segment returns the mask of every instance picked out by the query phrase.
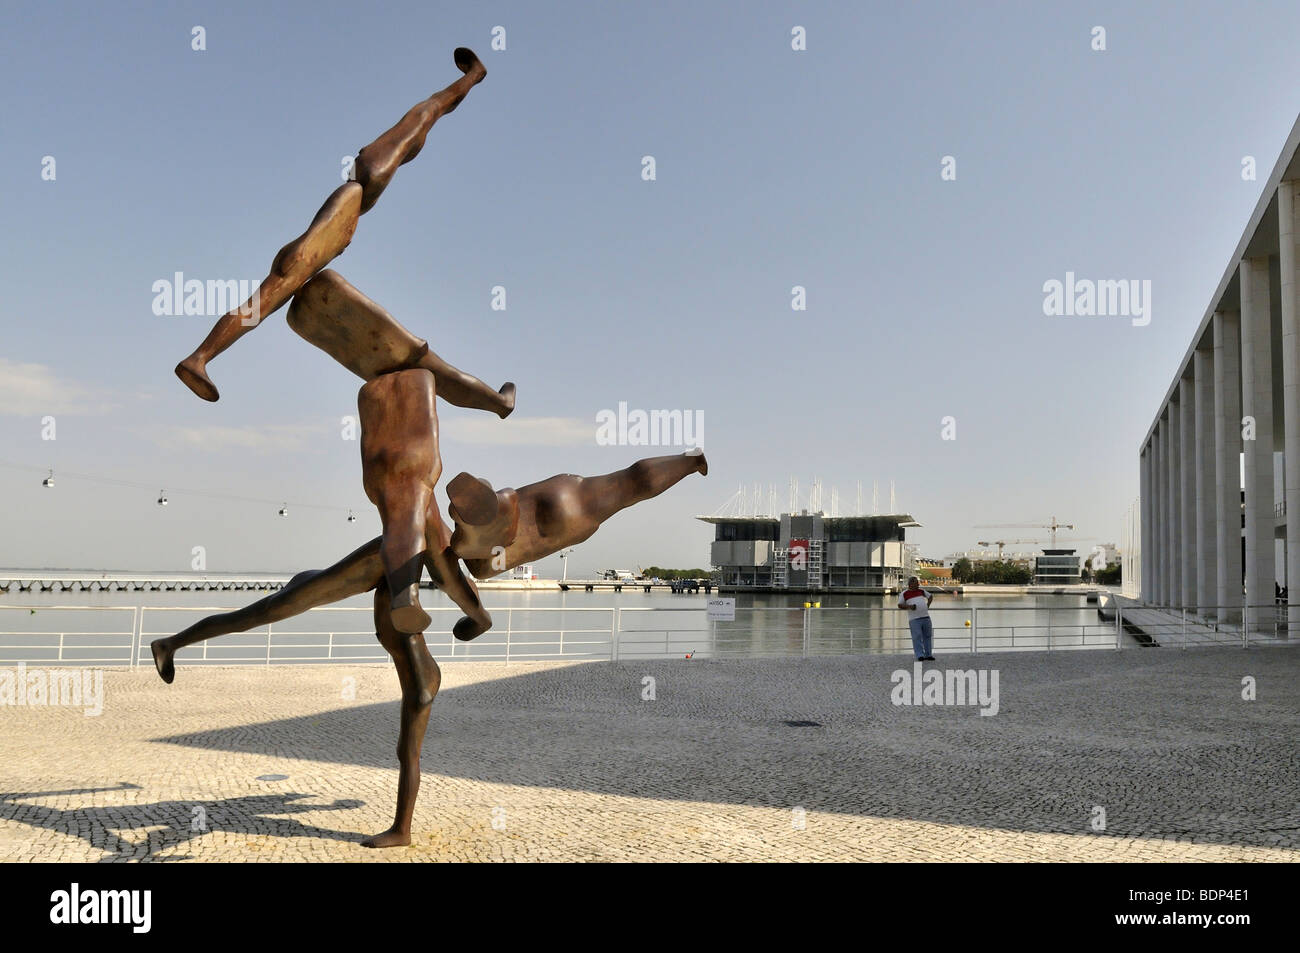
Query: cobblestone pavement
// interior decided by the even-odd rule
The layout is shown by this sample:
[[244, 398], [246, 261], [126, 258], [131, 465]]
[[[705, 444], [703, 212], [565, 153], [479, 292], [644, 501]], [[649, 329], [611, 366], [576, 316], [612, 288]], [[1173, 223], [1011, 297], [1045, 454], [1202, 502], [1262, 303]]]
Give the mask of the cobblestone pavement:
[[[431, 719], [412, 848], [372, 851], [360, 846], [361, 837], [388, 827], [396, 791], [397, 684], [392, 670], [382, 665], [183, 667], [170, 687], [150, 671], [105, 670], [103, 714], [87, 717], [80, 708], [0, 704], [0, 861], [564, 860], [1294, 860], [1300, 856], [1300, 775], [1295, 744], [1300, 696], [1300, 653], [1282, 648], [943, 655], [928, 668], [997, 670], [998, 713], [982, 717], [975, 706], [894, 706], [891, 672], [911, 669], [911, 658], [873, 656], [780, 660], [585, 663], [448, 663]], [[1256, 679], [1257, 701], [1242, 700], [1245, 676]], [[787, 727], [798, 719], [820, 722], [821, 727]]]

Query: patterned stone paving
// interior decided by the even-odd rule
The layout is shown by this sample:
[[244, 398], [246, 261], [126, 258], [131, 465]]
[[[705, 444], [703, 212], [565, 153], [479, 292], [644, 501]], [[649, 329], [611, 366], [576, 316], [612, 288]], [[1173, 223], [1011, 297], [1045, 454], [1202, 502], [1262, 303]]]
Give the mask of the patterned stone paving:
[[[1202, 648], [942, 656], [927, 668], [997, 670], [998, 714], [984, 717], [972, 706], [895, 706], [891, 672], [911, 669], [911, 658], [880, 656], [769, 660], [600, 663], [448, 663], [424, 748], [424, 773], [412, 847], [377, 851], [360, 847], [361, 837], [389, 826], [396, 785], [397, 683], [384, 665], [180, 667], [175, 685], [166, 686], [150, 671], [105, 670], [103, 713], [87, 717], [80, 708], [0, 704], [0, 861], [869, 860], [1294, 860], [1300, 856], [1300, 773], [1295, 742], [1300, 714], [1300, 654], [1286, 649]], [[1245, 676], [1256, 679], [1257, 700], [1242, 699]], [[788, 727], [790, 720], [818, 721], [821, 727]]]

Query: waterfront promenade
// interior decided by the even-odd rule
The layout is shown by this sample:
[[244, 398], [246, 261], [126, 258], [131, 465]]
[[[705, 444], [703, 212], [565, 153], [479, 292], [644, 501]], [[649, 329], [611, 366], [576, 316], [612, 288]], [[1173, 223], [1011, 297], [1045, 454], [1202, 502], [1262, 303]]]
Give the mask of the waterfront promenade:
[[[895, 706], [891, 672], [911, 669], [910, 657], [881, 655], [800, 659], [586, 663], [447, 663], [424, 749], [424, 774], [412, 848], [370, 852], [359, 839], [388, 826], [396, 789], [397, 684], [385, 665], [181, 668], [171, 687], [150, 671], [104, 670], [103, 714], [88, 718], [78, 707], [0, 706], [0, 861], [256, 860], [440, 861], [449, 860], [1051, 860], [1055, 861], [1294, 860], [1300, 857], [1300, 769], [1294, 743], [1300, 718], [1300, 654], [1286, 647], [944, 655], [936, 667], [997, 670], [998, 713], [983, 717], [976, 706]], [[1256, 679], [1257, 701], [1242, 700], [1244, 676]], [[645, 676], [654, 678], [654, 700], [646, 700]], [[1106, 829], [1092, 830], [1101, 807]]]

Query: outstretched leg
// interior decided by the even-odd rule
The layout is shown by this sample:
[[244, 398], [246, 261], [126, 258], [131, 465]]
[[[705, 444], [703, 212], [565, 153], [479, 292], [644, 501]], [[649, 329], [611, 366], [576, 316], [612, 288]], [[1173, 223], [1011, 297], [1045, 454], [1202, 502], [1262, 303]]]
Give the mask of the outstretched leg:
[[357, 182], [348, 182], [336, 189], [319, 210], [305, 233], [278, 251], [268, 274], [248, 301], [221, 317], [199, 347], [175, 368], [176, 375], [198, 396], [209, 401], [219, 400], [219, 393], [206, 371], [207, 364], [286, 303], [311, 276], [341, 253], [351, 241], [359, 218], [362, 189]]
[[461, 47], [454, 51], [454, 62], [464, 76], [411, 109], [397, 124], [359, 152], [355, 161], [356, 179], [364, 189], [360, 212], [365, 213], [374, 205], [399, 166], [415, 158], [423, 147], [427, 134], [438, 118], [454, 110], [473, 87], [485, 78], [487, 70], [471, 50]]
[[395, 821], [389, 829], [362, 841], [364, 846], [377, 848], [409, 845], [412, 818], [420, 783], [420, 754], [427, 727], [430, 708], [440, 686], [440, 669], [428, 651], [422, 633], [400, 633], [393, 624], [389, 610], [389, 594], [382, 581], [375, 593], [375, 625], [379, 640], [394, 661], [402, 691], [398, 745], [399, 777]]
[[[693, 450], [685, 453], [643, 459], [620, 471], [583, 479], [580, 486], [583, 512], [601, 524], [622, 509], [659, 495], [691, 473], [708, 474], [707, 462], [701, 450]], [[544, 536], [563, 532], [567, 512], [550, 506], [538, 506], [538, 522]]]
[[200, 397], [211, 402], [219, 399], [219, 393], [206, 371], [207, 364], [289, 300], [309, 278], [340, 254], [350, 244], [360, 215], [371, 209], [399, 166], [417, 156], [432, 125], [441, 116], [455, 108], [473, 86], [484, 78], [486, 71], [472, 52], [460, 47], [453, 53], [456, 64], [465, 76], [411, 109], [397, 124], [360, 151], [355, 164], [356, 180], [343, 184], [325, 201], [305, 233], [278, 251], [268, 275], [251, 298], [241, 306], [221, 317], [201, 345], [175, 368], [178, 377]]
[[438, 396], [457, 406], [491, 411], [504, 419], [514, 408], [515, 384], [507, 383], [497, 392], [479, 379], [456, 368], [429, 350], [427, 342], [413, 335], [385, 310], [363, 294], [335, 271], [326, 268], [309, 280], [294, 297], [287, 314], [287, 322], [296, 333], [330, 355], [354, 373], [368, 381], [386, 373], [419, 367], [434, 373]]
[[383, 569], [379, 554], [381, 538], [375, 538], [327, 569], [307, 571], [294, 576], [284, 588], [243, 608], [206, 617], [176, 635], [152, 641], [151, 649], [157, 670], [164, 681], [170, 684], [175, 678], [174, 653], [180, 649], [204, 640], [253, 628], [292, 617], [315, 607], [339, 601], [372, 589], [383, 579]]

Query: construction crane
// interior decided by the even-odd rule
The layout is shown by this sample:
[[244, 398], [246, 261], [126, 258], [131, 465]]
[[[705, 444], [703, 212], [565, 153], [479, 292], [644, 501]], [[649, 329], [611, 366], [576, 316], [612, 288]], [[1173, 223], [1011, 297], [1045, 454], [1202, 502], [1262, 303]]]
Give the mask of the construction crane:
[[1075, 529], [1074, 524], [1061, 524], [1052, 516], [1049, 524], [1033, 523], [1007, 524], [984, 524], [975, 526], [974, 528], [1032, 528], [1036, 529], [1047, 528], [1050, 532], [1050, 548], [1056, 548], [1057, 540], [1057, 530], [1062, 529]]
[[998, 557], [1001, 562], [1003, 556], [1003, 549], [1005, 545], [1034, 544], [1041, 544], [1041, 540], [1033, 539], [1015, 539], [1011, 540], [978, 541], [977, 545], [985, 547], [995, 544], [998, 548]]

